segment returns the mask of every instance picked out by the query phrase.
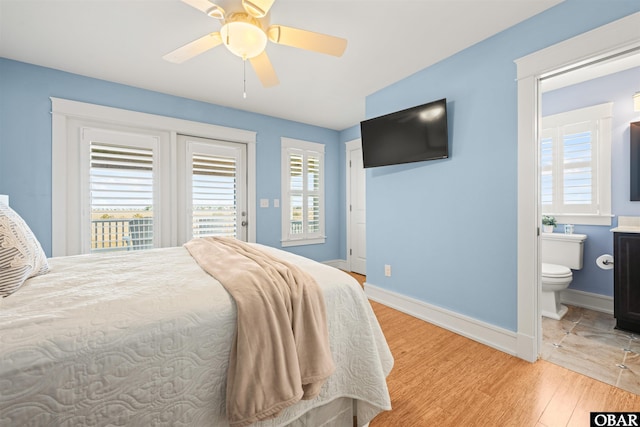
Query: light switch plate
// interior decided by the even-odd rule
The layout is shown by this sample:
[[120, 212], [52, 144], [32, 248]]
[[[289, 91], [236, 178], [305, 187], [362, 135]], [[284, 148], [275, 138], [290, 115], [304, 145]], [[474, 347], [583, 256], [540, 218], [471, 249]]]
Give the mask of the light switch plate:
[[263, 208], [268, 208], [269, 206], [269, 199], [260, 199], [260, 207]]

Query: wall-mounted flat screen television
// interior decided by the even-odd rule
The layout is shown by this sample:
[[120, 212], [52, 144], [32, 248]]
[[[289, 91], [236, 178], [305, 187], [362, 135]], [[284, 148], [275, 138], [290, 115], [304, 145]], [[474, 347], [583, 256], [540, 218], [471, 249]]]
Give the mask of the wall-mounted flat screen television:
[[361, 122], [361, 133], [364, 168], [448, 158], [448, 135], [446, 98], [367, 120]]

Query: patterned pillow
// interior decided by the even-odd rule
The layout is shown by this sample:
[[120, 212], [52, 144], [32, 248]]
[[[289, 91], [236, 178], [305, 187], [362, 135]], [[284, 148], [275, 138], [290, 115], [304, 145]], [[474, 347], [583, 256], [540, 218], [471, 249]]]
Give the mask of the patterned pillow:
[[49, 268], [43, 249], [29, 227], [19, 215], [4, 203], [0, 203], [0, 297], [6, 297], [15, 292], [28, 278], [47, 273]]

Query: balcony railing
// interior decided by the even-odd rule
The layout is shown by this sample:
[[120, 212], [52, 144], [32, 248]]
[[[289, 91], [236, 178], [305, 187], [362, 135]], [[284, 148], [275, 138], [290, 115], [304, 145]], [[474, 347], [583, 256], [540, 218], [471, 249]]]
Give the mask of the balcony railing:
[[303, 231], [303, 223], [300, 219], [300, 221], [299, 221], [294, 220], [290, 221], [290, 233], [293, 235], [297, 234], [301, 234]]
[[95, 219], [91, 221], [91, 252], [115, 251], [134, 250], [140, 250], [153, 248], [153, 218], [119, 218], [117, 219]]

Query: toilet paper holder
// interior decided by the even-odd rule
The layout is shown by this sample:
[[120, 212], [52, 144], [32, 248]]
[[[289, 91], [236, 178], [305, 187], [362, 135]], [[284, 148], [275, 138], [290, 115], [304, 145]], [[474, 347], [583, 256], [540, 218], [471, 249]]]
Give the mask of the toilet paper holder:
[[609, 270], [613, 269], [614, 263], [614, 259], [612, 255], [608, 254], [603, 254], [596, 259], [596, 265], [600, 268], [605, 270]]

